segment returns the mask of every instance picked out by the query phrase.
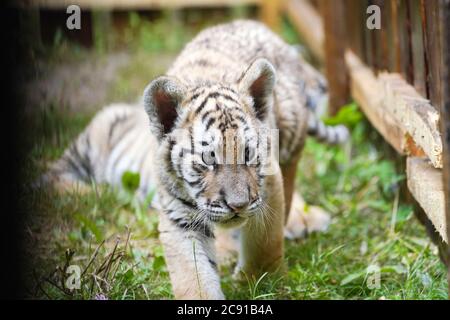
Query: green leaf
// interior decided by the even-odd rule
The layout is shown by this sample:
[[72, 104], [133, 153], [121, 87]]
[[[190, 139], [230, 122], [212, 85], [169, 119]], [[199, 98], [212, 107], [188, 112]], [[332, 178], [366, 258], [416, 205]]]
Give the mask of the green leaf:
[[398, 209], [396, 217], [396, 222], [403, 222], [409, 220], [413, 214], [413, 210], [411, 206], [403, 205], [401, 205]]
[[340, 108], [339, 112], [334, 116], [323, 119], [324, 123], [328, 125], [334, 125], [343, 124], [350, 127], [354, 126], [362, 120], [362, 115], [357, 106], [356, 103], [350, 103]]
[[152, 266], [154, 271], [164, 271], [165, 264], [165, 260], [164, 257], [160, 256], [158, 256], [154, 258]]
[[342, 286], [350, 283], [358, 279], [363, 278], [366, 274], [366, 270], [350, 274], [343, 279], [340, 284], [342, 285]]
[[390, 265], [388, 266], [383, 266], [380, 270], [381, 273], [392, 273], [394, 272], [400, 274], [406, 274], [408, 271], [406, 267], [402, 265]]
[[139, 173], [137, 173], [129, 171], [125, 171], [122, 176], [122, 182], [123, 188], [127, 191], [131, 193], [133, 193], [139, 188], [140, 182], [140, 177]]

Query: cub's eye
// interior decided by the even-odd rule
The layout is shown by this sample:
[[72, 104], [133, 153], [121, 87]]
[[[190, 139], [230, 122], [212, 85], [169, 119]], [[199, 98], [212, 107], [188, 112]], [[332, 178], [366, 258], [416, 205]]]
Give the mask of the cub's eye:
[[216, 159], [215, 152], [213, 151], [207, 151], [202, 153], [202, 158], [203, 162], [207, 165], [215, 165], [216, 163]]

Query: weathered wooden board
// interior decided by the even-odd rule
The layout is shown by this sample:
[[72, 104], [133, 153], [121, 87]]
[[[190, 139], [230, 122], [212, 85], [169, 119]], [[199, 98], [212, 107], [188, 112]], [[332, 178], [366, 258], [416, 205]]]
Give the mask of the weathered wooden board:
[[[383, 100], [382, 104], [389, 107], [385, 110], [391, 113], [403, 131], [408, 133], [418, 146], [420, 146], [436, 168], [442, 168], [442, 141], [439, 129], [439, 114], [435, 108], [433, 108], [428, 100], [424, 98], [398, 74], [388, 73], [380, 73], [378, 79], [381, 85]], [[406, 146], [405, 152], [409, 154], [411, 153]]]
[[442, 171], [431, 166], [426, 159], [407, 157], [407, 184], [410, 191], [419, 204], [424, 210], [444, 241], [448, 243], [447, 230], [447, 225], [445, 211], [444, 193], [442, 179]]
[[380, 133], [389, 144], [400, 154], [404, 154], [404, 133], [398, 125], [396, 120], [389, 112], [385, 112], [383, 105], [383, 98], [381, 94], [382, 88], [372, 70], [363, 64], [361, 60], [351, 51], [348, 49], [345, 55], [346, 64], [349, 70], [351, 93], [372, 124]]

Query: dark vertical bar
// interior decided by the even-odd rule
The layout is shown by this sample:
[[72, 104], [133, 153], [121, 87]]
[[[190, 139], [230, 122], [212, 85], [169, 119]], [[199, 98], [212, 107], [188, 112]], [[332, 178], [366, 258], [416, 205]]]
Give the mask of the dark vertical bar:
[[362, 0], [363, 6], [363, 14], [365, 19], [363, 27], [364, 29], [364, 39], [365, 53], [365, 57], [364, 61], [368, 66], [372, 67], [375, 65], [374, 48], [373, 50], [374, 45], [372, 37], [372, 30], [368, 29], [366, 25], [367, 13], [367, 8], [372, 4], [372, 0]]
[[426, 45], [426, 55], [428, 67], [428, 73], [426, 78], [429, 95], [429, 98], [433, 106], [437, 107], [440, 103], [441, 89], [441, 82], [440, 69], [441, 71], [440, 60], [441, 51], [440, 44], [439, 12], [439, 1], [425, 1], [424, 7], [425, 21]]
[[423, 33], [422, 31], [423, 41], [424, 51], [424, 55], [425, 81], [426, 96], [428, 99], [430, 95], [429, 80], [428, 82], [429, 72], [429, 57], [427, 35], [427, 19], [425, 11], [425, 0], [420, 0], [420, 11]]
[[401, 62], [400, 58], [401, 56], [401, 52], [399, 34], [400, 33], [399, 26], [399, 9], [400, 1], [396, 0], [391, 0], [391, 8], [392, 36], [392, 40], [393, 52], [390, 60], [390, 70], [397, 72], [401, 72]]
[[381, 17], [381, 30], [379, 30], [380, 34], [380, 44], [379, 69], [384, 70], [388, 70], [389, 62], [389, 57], [388, 34], [388, 29], [390, 18], [390, 5], [389, 1], [382, 0], [380, 1]]
[[406, 17], [405, 16], [406, 22], [405, 20], [406, 36], [405, 43], [407, 59], [405, 68], [407, 77], [409, 83], [413, 84], [414, 82], [414, 70], [413, 59], [412, 36], [412, 27], [411, 10], [411, 6], [410, 1], [405, 1], [405, 5]]
[[425, 79], [426, 74], [424, 45], [422, 24], [420, 8], [421, 5], [420, 0], [408, 0], [410, 3], [410, 10], [411, 26], [412, 34], [411, 32], [412, 52], [413, 69], [414, 79], [414, 85], [416, 89], [423, 97], [427, 97], [427, 93]]
[[365, 11], [363, 11], [363, 4], [361, 0], [345, 0], [346, 24], [346, 32], [348, 36], [348, 47], [357, 55], [364, 61], [364, 38], [363, 40], [364, 29], [366, 28], [365, 21]]
[[399, 70], [404, 77], [408, 82], [412, 84], [414, 82], [413, 73], [412, 52], [411, 33], [410, 12], [409, 1], [400, 1], [398, 11], [398, 34], [400, 50], [399, 63], [400, 61]]
[[[381, 59], [382, 53], [382, 49], [381, 30], [379, 29], [372, 29], [374, 30], [370, 30], [373, 59], [373, 63], [374, 71], [378, 71], [378, 70], [382, 69], [382, 63]], [[372, 0], [370, 4], [377, 5], [382, 10], [380, 10], [382, 13], [383, 2], [385, 1], [381, 0]]]
[[330, 96], [329, 103], [329, 113], [332, 115], [336, 114], [340, 107], [349, 102], [349, 82], [344, 57], [346, 46], [346, 38], [345, 21], [344, 2], [338, 1], [332, 1], [322, 0], [320, 4], [323, 18], [325, 35], [325, 63], [326, 73], [329, 85], [329, 92]]

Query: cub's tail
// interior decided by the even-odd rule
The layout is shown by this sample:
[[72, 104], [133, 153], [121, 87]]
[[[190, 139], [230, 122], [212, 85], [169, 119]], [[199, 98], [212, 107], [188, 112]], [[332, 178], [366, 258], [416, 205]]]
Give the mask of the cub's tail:
[[347, 141], [350, 136], [349, 131], [347, 127], [343, 125], [331, 126], [326, 125], [319, 119], [318, 119], [317, 115], [313, 113], [309, 113], [308, 126], [308, 135], [315, 137], [319, 141], [329, 144], [341, 144]]
[[[301, 86], [301, 92], [306, 98], [306, 106], [309, 110], [308, 127], [308, 134], [313, 137], [322, 142], [330, 144], [341, 144], [348, 140], [350, 136], [349, 131], [344, 125], [330, 126], [324, 124], [319, 118], [326, 112], [328, 104], [328, 87], [326, 79], [320, 72], [304, 61], [302, 62]], [[299, 50], [297, 49], [299, 53], [299, 57], [301, 57]]]

